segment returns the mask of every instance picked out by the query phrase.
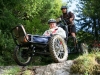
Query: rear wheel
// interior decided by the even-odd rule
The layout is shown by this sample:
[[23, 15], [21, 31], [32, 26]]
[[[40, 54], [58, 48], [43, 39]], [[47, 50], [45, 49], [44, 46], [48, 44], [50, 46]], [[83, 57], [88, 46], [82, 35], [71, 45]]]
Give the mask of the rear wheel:
[[67, 60], [68, 55], [68, 51], [67, 46], [64, 39], [59, 35], [55, 35], [51, 37], [49, 41], [49, 47], [50, 53], [55, 62], [63, 62]]
[[28, 47], [24, 47], [16, 46], [14, 52], [14, 59], [17, 64], [21, 66], [25, 66], [31, 61], [32, 57], [32, 55]]

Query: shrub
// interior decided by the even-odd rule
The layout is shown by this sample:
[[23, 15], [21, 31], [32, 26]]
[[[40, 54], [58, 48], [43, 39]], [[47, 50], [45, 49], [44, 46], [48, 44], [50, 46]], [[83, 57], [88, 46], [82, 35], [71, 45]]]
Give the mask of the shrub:
[[95, 53], [96, 54], [91, 53], [87, 55], [79, 56], [76, 60], [75, 58], [74, 63], [71, 68], [71, 73], [75, 73], [87, 75], [96, 75], [98, 70], [100, 70], [100, 62], [99, 64], [100, 60], [100, 52], [99, 52]]
[[11, 38], [10, 34], [6, 33], [7, 32], [2, 33], [0, 30], [0, 47], [1, 51], [0, 49], [0, 56], [1, 54], [0, 58], [0, 62], [1, 64], [0, 65], [11, 65], [13, 63], [12, 56], [12, 52], [15, 46], [13, 45], [15, 45], [12, 38]]

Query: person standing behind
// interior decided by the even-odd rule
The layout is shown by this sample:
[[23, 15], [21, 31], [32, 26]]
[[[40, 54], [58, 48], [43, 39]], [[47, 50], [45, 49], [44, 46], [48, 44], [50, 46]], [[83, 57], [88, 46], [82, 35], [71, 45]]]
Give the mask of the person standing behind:
[[68, 12], [67, 9], [67, 7], [66, 6], [63, 6], [61, 7], [62, 13], [61, 17], [60, 15], [61, 20], [65, 20], [66, 24], [67, 22], [68, 28], [68, 33], [69, 31], [68, 36], [72, 35], [70, 36], [75, 37], [76, 37], [76, 28], [74, 24], [74, 19], [75, 17], [73, 13], [72, 12]]

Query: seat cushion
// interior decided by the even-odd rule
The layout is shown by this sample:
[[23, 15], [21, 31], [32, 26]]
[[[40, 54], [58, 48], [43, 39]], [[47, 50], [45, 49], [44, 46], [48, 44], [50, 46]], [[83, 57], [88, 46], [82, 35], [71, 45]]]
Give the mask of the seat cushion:
[[50, 37], [51, 36], [44, 36], [34, 35], [33, 38], [33, 42], [36, 43], [47, 43]]

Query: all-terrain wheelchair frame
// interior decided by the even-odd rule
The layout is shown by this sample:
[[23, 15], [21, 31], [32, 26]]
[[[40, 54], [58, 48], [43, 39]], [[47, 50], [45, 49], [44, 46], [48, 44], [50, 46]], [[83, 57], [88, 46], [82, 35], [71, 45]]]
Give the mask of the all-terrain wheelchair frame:
[[14, 41], [16, 45], [15, 49], [14, 50], [14, 54], [13, 52], [15, 62], [19, 65], [24, 66], [26, 66], [31, 60], [33, 56], [42, 54], [43, 55], [51, 55], [51, 56], [55, 62], [63, 62], [67, 60], [68, 56], [68, 50], [67, 45], [64, 39], [59, 35], [46, 36], [42, 36], [38, 35], [37, 37], [37, 35], [27, 34], [23, 25], [19, 25], [17, 26], [13, 28], [12, 27], [11, 33]]

